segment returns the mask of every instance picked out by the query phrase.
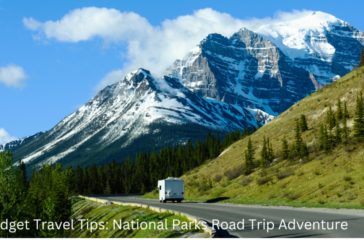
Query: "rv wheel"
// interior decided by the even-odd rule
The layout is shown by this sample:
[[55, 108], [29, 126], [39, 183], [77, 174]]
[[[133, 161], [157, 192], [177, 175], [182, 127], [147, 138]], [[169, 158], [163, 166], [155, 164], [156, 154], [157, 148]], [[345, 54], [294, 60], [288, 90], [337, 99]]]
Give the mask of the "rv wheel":
[[178, 203], [181, 203], [182, 200], [177, 200]]
[[164, 200], [163, 199], [163, 203], [166, 203], [168, 201]]

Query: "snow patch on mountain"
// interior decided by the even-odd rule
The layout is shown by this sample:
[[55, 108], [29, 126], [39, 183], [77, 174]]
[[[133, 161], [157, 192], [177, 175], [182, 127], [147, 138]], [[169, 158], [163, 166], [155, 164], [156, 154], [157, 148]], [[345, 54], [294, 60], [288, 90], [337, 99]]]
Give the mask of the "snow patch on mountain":
[[213, 100], [208, 100], [200, 97], [183, 86], [178, 79], [169, 77], [155, 78], [146, 70], [140, 69], [127, 75], [120, 81], [105, 88], [81, 108], [64, 119], [52, 129], [48, 133], [53, 139], [23, 158], [24, 162], [29, 163], [50, 151], [54, 151], [63, 143], [69, 141], [73, 142], [72, 146], [62, 151], [57, 152], [38, 164], [55, 163], [69, 154], [78, 150], [91, 139], [96, 137], [100, 150], [127, 135], [126, 140], [120, 145], [120, 149], [126, 147], [136, 139], [145, 134], [155, 134], [156, 132], [150, 130], [149, 125], [155, 122], [161, 122], [178, 124], [189, 123], [195, 123], [213, 129], [233, 130], [233, 129], [256, 126], [258, 121], [265, 123], [267, 119], [257, 119], [256, 114], [244, 109], [239, 109], [230, 104]]
[[43, 134], [43, 132], [39, 132], [33, 135], [27, 136], [20, 139], [11, 141], [7, 143], [3, 144], [0, 145], [0, 152], [7, 151], [24, 144], [34, 139]]
[[257, 30], [255, 32], [265, 37], [272, 42], [278, 47], [288, 56], [293, 59], [297, 57], [303, 57], [307, 54], [319, 54], [322, 58], [323, 61], [331, 61], [331, 58], [335, 52], [335, 48], [330, 44], [328, 43], [324, 33], [331, 30], [333, 26], [345, 26], [347, 23], [329, 14], [318, 11], [302, 18], [290, 21], [263, 25]]

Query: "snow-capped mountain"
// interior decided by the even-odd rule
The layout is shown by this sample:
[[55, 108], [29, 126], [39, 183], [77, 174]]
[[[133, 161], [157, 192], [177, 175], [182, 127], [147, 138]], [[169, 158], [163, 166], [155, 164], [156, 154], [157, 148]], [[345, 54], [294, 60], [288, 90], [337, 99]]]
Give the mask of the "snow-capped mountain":
[[179, 79], [183, 85], [192, 91], [205, 98], [209, 98], [243, 107], [252, 107], [276, 116], [287, 109], [293, 104], [324, 85], [333, 81], [348, 73], [354, 64], [358, 64], [361, 50], [364, 44], [364, 33], [356, 29], [349, 24], [330, 15], [320, 12], [316, 12], [311, 15], [292, 21], [264, 25], [255, 32], [243, 28], [229, 38], [224, 37], [219, 34], [210, 34], [206, 38], [181, 60], [176, 60], [166, 73]]
[[14, 149], [14, 148], [26, 143], [27, 143], [39, 136], [43, 134], [43, 132], [39, 132], [33, 135], [27, 136], [20, 139], [14, 140], [4, 144], [0, 145], [0, 152], [1, 152]]
[[352, 69], [353, 65], [358, 65], [358, 56], [364, 44], [364, 33], [358, 30], [348, 23], [341, 20], [329, 14], [318, 11], [302, 18], [290, 21], [271, 24], [262, 26], [255, 32], [271, 41], [287, 56], [293, 61], [293, 65], [303, 68], [313, 73], [318, 81], [322, 84], [330, 83], [334, 79], [345, 74]]
[[[205, 99], [192, 92], [182, 85], [179, 80], [171, 77], [155, 78], [146, 70], [140, 69], [127, 75], [120, 81], [105, 88], [81, 108], [64, 119], [52, 129], [26, 146], [27, 150], [22, 153], [18, 151], [25, 163], [42, 164], [48, 162], [55, 162], [67, 158], [67, 163], [72, 162], [71, 158], [81, 158], [85, 160], [98, 162], [107, 160], [108, 155], [114, 151], [116, 154], [147, 135], [160, 137], [161, 127], [155, 127], [155, 123], [177, 128], [184, 124], [194, 124], [200, 128], [222, 133], [228, 130], [242, 129], [246, 127], [252, 128], [260, 121], [263, 125], [274, 117], [257, 109], [248, 109], [215, 100]], [[165, 143], [176, 144], [183, 138], [189, 138], [189, 134], [185, 134], [171, 141]], [[99, 152], [107, 152], [104, 157], [95, 155], [95, 148]], [[159, 141], [154, 141], [155, 146]]]
[[364, 44], [364, 34], [350, 25], [328, 14], [317, 12], [299, 19], [262, 26], [254, 32], [243, 27], [229, 38], [215, 33], [209, 35], [181, 60], [177, 60], [167, 69], [164, 77], [154, 77], [148, 70], [140, 69], [130, 73], [121, 80], [105, 88], [78, 110], [65, 118], [53, 128], [31, 141], [16, 148], [14, 152], [14, 159], [22, 158], [26, 163], [38, 165], [48, 162], [59, 162], [73, 166], [107, 162], [113, 159], [122, 160], [129, 155], [133, 157], [142, 149], [149, 150], [183, 142], [190, 138], [193, 142], [205, 137], [208, 131], [223, 134], [230, 130], [241, 129], [265, 124], [300, 100], [323, 86], [348, 73], [353, 65], [359, 62], [360, 52]]

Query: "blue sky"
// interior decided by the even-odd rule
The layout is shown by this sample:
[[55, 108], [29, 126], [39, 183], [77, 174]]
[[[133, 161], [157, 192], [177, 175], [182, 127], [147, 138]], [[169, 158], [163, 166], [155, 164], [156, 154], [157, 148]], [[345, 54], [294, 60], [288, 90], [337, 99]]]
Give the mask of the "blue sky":
[[293, 18], [305, 13], [305, 10], [322, 11], [333, 15], [351, 24], [364, 32], [364, 24], [362, 11], [364, 4], [362, 0], [346, 2], [340, 1], [219, 1], [96, 1], [16, 1], [0, 0], [0, 100], [1, 104], [0, 127], [0, 144], [15, 138], [19, 138], [52, 128], [61, 120], [92, 98], [99, 89], [121, 78], [126, 73], [139, 67], [145, 67], [157, 75], [175, 59], [182, 56], [209, 33], [217, 32], [227, 36], [243, 26], [254, 29], [262, 24], [282, 19]]

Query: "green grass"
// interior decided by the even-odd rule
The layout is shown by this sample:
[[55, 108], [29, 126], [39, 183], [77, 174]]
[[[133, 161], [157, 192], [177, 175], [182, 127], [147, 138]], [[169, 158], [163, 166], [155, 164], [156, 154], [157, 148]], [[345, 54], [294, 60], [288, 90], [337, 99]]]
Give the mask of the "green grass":
[[[72, 218], [75, 222], [75, 229], [69, 232], [69, 237], [88, 238], [163, 238], [178, 237], [188, 232], [200, 232], [194, 229], [194, 223], [191, 224], [192, 228], [181, 232], [173, 231], [173, 220], [178, 219], [182, 224], [185, 223], [189, 224], [191, 222], [184, 216], [170, 212], [159, 213], [143, 208], [131, 206], [127, 206], [112, 204], [113, 205], [98, 207], [102, 204], [95, 202], [83, 199], [73, 200], [72, 209]], [[132, 221], [141, 223], [142, 221], [146, 221], [149, 227], [149, 222], [155, 222], [156, 226], [158, 226], [158, 222], [167, 220], [167, 229], [160, 230], [152, 228], [144, 230], [140, 229], [133, 230], [121, 229], [112, 227], [115, 219], [118, 223], [121, 219], [122, 223]], [[76, 219], [88, 219], [89, 222], [104, 222], [104, 229], [92, 230], [85, 228], [81, 229], [81, 223]], [[143, 215], [140, 214], [141, 210]]]
[[[326, 112], [330, 105], [335, 114], [337, 98], [341, 98], [342, 106], [346, 100], [350, 118], [347, 125], [352, 129], [356, 102], [356, 98], [360, 91], [364, 91], [364, 67], [360, 69], [345, 76], [321, 90], [303, 99], [250, 136], [255, 150], [255, 161], [259, 161], [262, 147], [263, 136], [268, 137], [273, 146], [274, 152], [276, 157], [272, 164], [263, 169], [258, 167], [249, 175], [250, 179], [246, 180], [247, 176], [242, 175], [230, 181], [224, 174], [229, 170], [240, 167], [245, 162], [244, 153], [247, 146], [247, 138], [238, 141], [231, 145], [216, 159], [206, 161], [203, 165], [191, 170], [181, 177], [185, 182], [185, 199], [193, 201], [205, 201], [220, 198], [220, 202], [240, 204], [252, 204], [282, 206], [305, 207], [342, 208], [364, 209], [364, 144], [356, 141], [351, 135], [348, 146], [341, 144], [327, 154], [317, 149], [319, 126], [324, 123]], [[291, 146], [293, 142], [295, 120], [299, 118], [302, 113], [306, 116], [309, 129], [302, 134], [303, 141], [309, 146], [310, 153], [307, 158], [291, 161], [281, 160], [281, 142], [284, 135]], [[209, 178], [214, 183], [212, 188], [201, 187]], [[147, 198], [157, 198], [158, 194], [151, 192], [143, 196]]]

